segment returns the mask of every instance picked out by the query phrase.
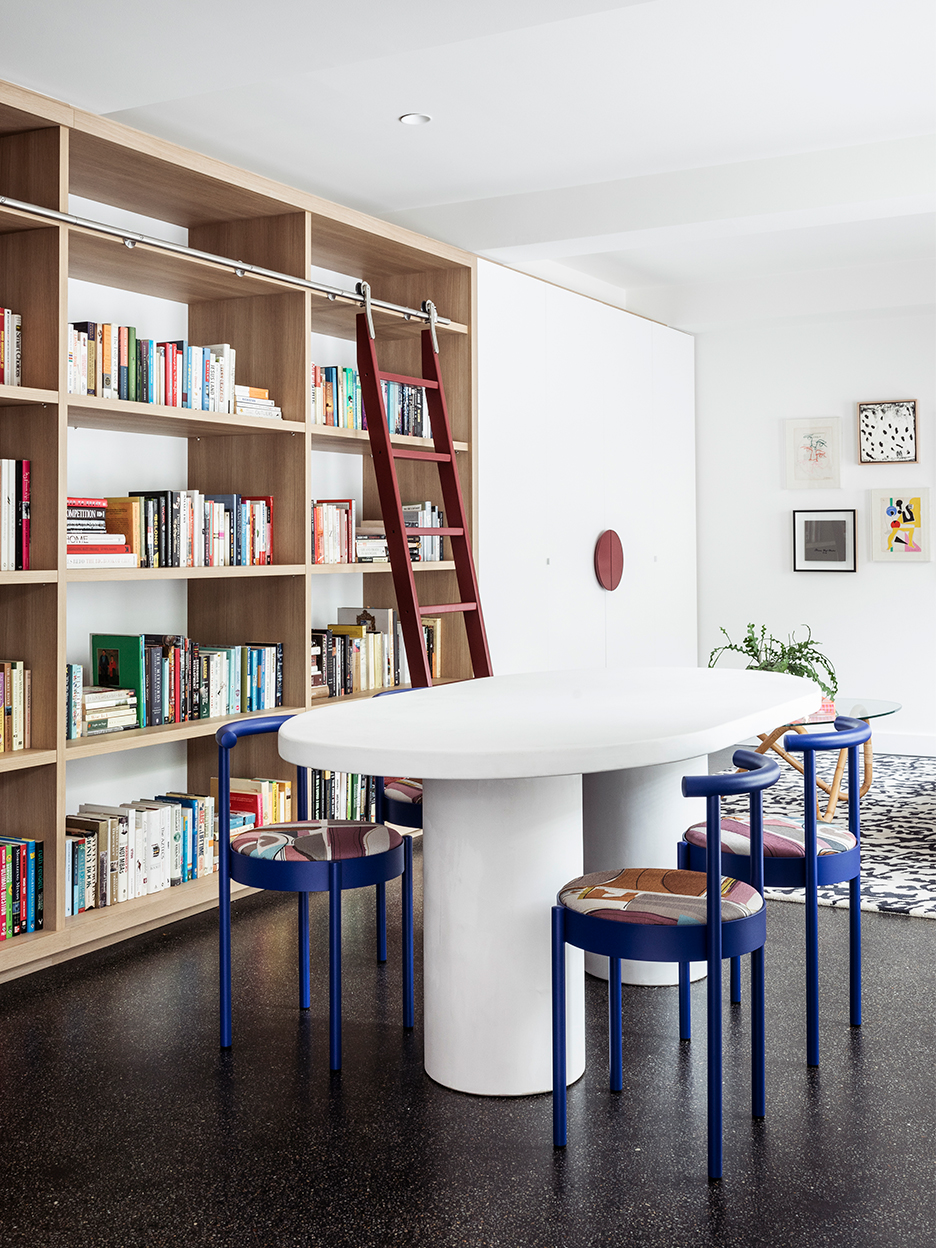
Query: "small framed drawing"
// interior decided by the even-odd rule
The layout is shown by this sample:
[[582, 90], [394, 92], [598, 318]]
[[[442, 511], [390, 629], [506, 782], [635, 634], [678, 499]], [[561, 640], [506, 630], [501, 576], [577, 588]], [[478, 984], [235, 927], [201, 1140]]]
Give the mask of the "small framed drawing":
[[918, 462], [916, 407], [916, 401], [911, 400], [866, 402], [858, 404], [858, 426], [859, 460], [860, 464], [875, 464], [914, 463]]
[[930, 492], [927, 486], [884, 490], [878, 489], [870, 491], [871, 533], [871, 560], [897, 564], [927, 562], [931, 559], [930, 546]]
[[805, 419], [786, 420], [786, 489], [819, 488], [838, 489], [840, 485], [840, 422], [839, 418]]
[[831, 510], [793, 511], [793, 570], [808, 572], [856, 572], [855, 510]]

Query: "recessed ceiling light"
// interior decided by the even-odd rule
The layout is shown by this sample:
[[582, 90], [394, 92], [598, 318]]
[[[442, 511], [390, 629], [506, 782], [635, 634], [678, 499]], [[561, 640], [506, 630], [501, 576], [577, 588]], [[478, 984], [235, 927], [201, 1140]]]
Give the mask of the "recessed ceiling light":
[[400, 122], [407, 125], [423, 125], [429, 123], [432, 119], [430, 115], [419, 113], [408, 113], [398, 117]]

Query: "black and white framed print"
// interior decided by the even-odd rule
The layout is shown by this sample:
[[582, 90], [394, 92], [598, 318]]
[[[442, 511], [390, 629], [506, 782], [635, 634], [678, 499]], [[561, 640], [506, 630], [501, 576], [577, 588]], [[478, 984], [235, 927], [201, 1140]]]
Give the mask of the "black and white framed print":
[[858, 423], [859, 463], [864, 464], [916, 463], [918, 459], [917, 438], [916, 400], [896, 400], [890, 401], [862, 402], [858, 404]]
[[833, 510], [793, 511], [793, 570], [807, 572], [856, 572], [856, 510]]

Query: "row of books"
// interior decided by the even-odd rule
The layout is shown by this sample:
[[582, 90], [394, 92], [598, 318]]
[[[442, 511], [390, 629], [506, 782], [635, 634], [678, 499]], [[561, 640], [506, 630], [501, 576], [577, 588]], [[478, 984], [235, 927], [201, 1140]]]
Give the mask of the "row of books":
[[375, 776], [316, 769], [309, 769], [309, 819], [376, 821], [376, 780]]
[[[219, 843], [217, 778], [213, 778], [209, 795], [172, 792], [115, 806], [97, 803], [82, 803], [77, 814], [66, 816], [66, 915], [124, 902], [210, 875], [218, 870]], [[293, 818], [292, 789], [290, 781], [231, 778], [230, 827], [232, 835], [263, 824], [289, 821]]]
[[175, 567], [256, 566], [272, 563], [273, 498], [269, 496], [244, 496], [237, 494], [204, 494], [195, 490], [132, 491], [127, 497], [103, 498], [67, 498], [67, 567]]
[[[312, 420], [317, 424], [348, 429], [367, 430], [367, 422], [363, 407], [359, 374], [355, 369], [349, 367], [313, 365]], [[389, 429], [392, 434], [431, 438], [431, 426], [425, 389], [405, 383], [390, 381], [381, 382]]]
[[[381, 520], [365, 520], [357, 524], [355, 499], [322, 499], [312, 502], [312, 523], [313, 563], [318, 564], [334, 564], [387, 562], [389, 558], [385, 521]], [[402, 507], [405, 528], [411, 529], [444, 527], [444, 512], [430, 501], [406, 504]], [[444, 538], [426, 535], [408, 536], [409, 555], [412, 562], [438, 562], [444, 558]]]
[[28, 838], [0, 837], [0, 941], [19, 935], [44, 929], [44, 842]]
[[209, 645], [178, 635], [91, 635], [92, 670], [96, 676], [96, 684], [85, 686], [83, 666], [68, 663], [66, 672], [67, 738], [217, 717], [276, 708], [283, 701], [283, 643], [252, 643], [231, 646]]
[[397, 611], [390, 608], [366, 608], [344, 607], [337, 610], [338, 621], [326, 628], [311, 630], [311, 697], [342, 697], [356, 693], [396, 687], [409, 680]]
[[258, 399], [264, 414], [273, 414], [274, 407], [266, 390], [236, 385], [236, 350], [228, 343], [198, 346], [179, 340], [161, 342], [137, 336], [136, 327], [85, 321], [68, 324], [68, 393], [215, 412], [235, 413], [242, 401], [252, 408]]
[[10, 309], [0, 307], [0, 384], [22, 386], [22, 319], [20, 314], [13, 313]]
[[27, 459], [5, 459], [0, 459], [0, 571], [15, 571], [30, 570], [30, 523], [31, 461]]
[[26, 668], [23, 660], [0, 660], [0, 730], [0, 753], [17, 751], [31, 748], [31, 670]]

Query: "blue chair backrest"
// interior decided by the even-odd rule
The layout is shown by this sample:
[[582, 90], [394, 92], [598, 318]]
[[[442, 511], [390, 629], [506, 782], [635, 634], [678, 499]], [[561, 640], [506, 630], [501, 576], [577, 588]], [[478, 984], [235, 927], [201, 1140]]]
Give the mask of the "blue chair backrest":
[[804, 756], [804, 816], [807, 852], [811, 844], [814, 848], [817, 832], [816, 787], [816, 753], [822, 751], [848, 749], [848, 823], [851, 834], [860, 842], [860, 783], [858, 773], [858, 746], [869, 740], [872, 730], [868, 722], [844, 716], [837, 716], [833, 732], [787, 734], [784, 738], [784, 747], [789, 752], [801, 752]]

